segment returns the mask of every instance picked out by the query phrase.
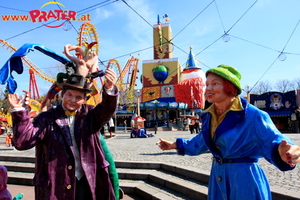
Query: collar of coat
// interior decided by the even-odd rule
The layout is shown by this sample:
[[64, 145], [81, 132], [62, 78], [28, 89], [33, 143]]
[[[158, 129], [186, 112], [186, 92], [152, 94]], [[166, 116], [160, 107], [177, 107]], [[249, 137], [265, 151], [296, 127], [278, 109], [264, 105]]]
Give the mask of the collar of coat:
[[214, 104], [209, 107], [209, 108], [202, 112], [209, 112], [211, 115], [211, 127], [210, 125], [211, 130], [210, 132], [212, 137], [213, 137], [216, 129], [226, 116], [227, 112], [232, 111], [239, 111], [243, 110], [243, 108], [241, 104], [240, 98], [239, 97], [235, 97], [229, 109], [220, 116], [218, 117], [215, 111], [215, 107]]
[[[55, 121], [58, 125], [63, 126], [67, 124], [67, 118], [65, 114], [63, 113], [65, 112], [62, 105], [60, 103], [56, 108], [52, 108], [52, 109], [48, 111], [52, 112], [52, 116], [55, 120]], [[85, 104], [84, 104], [77, 110], [76, 119], [77, 121], [85, 117], [88, 113], [93, 107], [93, 106]]]
[[202, 125], [202, 132], [205, 142], [207, 146], [214, 155], [219, 155], [219, 151], [218, 150], [214, 144], [218, 137], [223, 133], [232, 128], [237, 124], [243, 119], [244, 119], [245, 115], [248, 105], [248, 103], [246, 99], [239, 97], [236, 98], [240, 98], [240, 100], [242, 108], [241, 110], [229, 110], [226, 114], [226, 115], [215, 131], [214, 137], [211, 140], [211, 120], [212, 116], [210, 112], [205, 112], [201, 113]]

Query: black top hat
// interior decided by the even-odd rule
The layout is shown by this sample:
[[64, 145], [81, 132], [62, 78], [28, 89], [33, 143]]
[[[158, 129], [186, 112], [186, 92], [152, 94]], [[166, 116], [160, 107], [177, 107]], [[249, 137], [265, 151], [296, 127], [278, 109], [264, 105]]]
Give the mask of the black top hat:
[[86, 93], [89, 93], [93, 91], [87, 88], [87, 79], [84, 77], [80, 75], [74, 74], [70, 74], [72, 75], [68, 75], [67, 80], [65, 82], [61, 83], [58, 84], [60, 88], [64, 90], [69, 89], [77, 90], [82, 91]]

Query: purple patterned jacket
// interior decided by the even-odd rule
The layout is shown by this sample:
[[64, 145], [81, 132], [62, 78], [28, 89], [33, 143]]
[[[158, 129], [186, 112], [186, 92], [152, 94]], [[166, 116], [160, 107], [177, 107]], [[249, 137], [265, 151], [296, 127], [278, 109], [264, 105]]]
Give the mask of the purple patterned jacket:
[[[76, 184], [75, 169], [74, 150], [67, 120], [61, 105], [57, 107], [41, 113], [31, 122], [29, 114], [27, 110], [12, 112], [13, 121], [14, 143], [17, 150], [26, 150], [35, 147], [36, 151], [35, 176], [33, 181], [35, 186], [36, 196], [35, 198], [39, 200], [56, 200], [75, 199], [75, 192]], [[105, 159], [99, 139], [99, 130], [103, 125], [109, 121], [115, 111], [117, 103], [117, 95], [109, 95], [104, 91], [103, 93], [102, 102], [95, 107], [85, 104], [77, 111], [75, 118], [74, 130], [81, 157], [82, 168], [89, 183], [92, 192], [93, 200], [114, 200], [115, 198], [107, 169], [108, 163]]]

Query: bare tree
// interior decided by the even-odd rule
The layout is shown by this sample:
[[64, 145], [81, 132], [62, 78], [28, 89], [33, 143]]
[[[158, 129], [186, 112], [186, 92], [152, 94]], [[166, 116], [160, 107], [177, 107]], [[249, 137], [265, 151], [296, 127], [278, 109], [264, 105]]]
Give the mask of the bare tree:
[[56, 77], [57, 73], [59, 72], [63, 72], [67, 71], [65, 69], [65, 65], [64, 65], [61, 63], [57, 62], [53, 67], [47, 69], [46, 72], [50, 75], [54, 77]]
[[283, 79], [281, 80], [277, 80], [279, 81], [275, 82], [274, 87], [278, 92], [280, 92], [284, 93], [295, 89], [295, 84], [294, 82], [287, 79]]
[[9, 109], [9, 107], [10, 107], [8, 102], [7, 100], [8, 90], [4, 89], [5, 88], [0, 88], [0, 106], [1, 112], [7, 113]]
[[252, 94], [256, 94], [260, 95], [264, 93], [269, 92], [272, 90], [272, 85], [269, 80], [263, 80], [265, 81], [261, 81], [257, 83], [254, 87], [250, 89], [250, 93]]
[[295, 89], [300, 89], [300, 78], [295, 78], [293, 82], [294, 82], [295, 86]]

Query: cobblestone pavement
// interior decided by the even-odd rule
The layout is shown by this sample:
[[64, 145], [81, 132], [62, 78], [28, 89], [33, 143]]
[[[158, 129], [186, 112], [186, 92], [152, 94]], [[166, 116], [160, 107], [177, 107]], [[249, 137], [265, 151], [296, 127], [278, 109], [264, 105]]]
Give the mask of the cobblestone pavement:
[[[178, 156], [175, 150], [163, 151], [154, 144], [161, 138], [172, 141], [174, 141], [178, 138], [190, 138], [195, 136], [186, 131], [159, 131], [154, 136], [156, 137], [146, 138], [130, 138], [129, 133], [121, 132], [117, 132], [114, 137], [106, 140], [108, 146], [116, 161], [142, 161], [163, 162], [169, 164], [178, 164], [184, 166], [188, 166], [204, 172], [205, 173], [209, 174], [211, 165], [211, 154], [207, 153], [197, 156]], [[271, 186], [275, 186], [295, 192], [300, 192], [300, 166], [298, 165], [294, 170], [286, 172], [282, 172], [264, 159], [260, 159], [259, 163], [267, 175]], [[23, 151], [17, 151], [10, 147], [6, 147], [0, 138], [0, 155], [32, 156], [34, 156], [34, 149]], [[292, 139], [294, 143], [300, 146], [300, 134], [285, 134]], [[153, 134], [155, 132], [147, 132]]]

